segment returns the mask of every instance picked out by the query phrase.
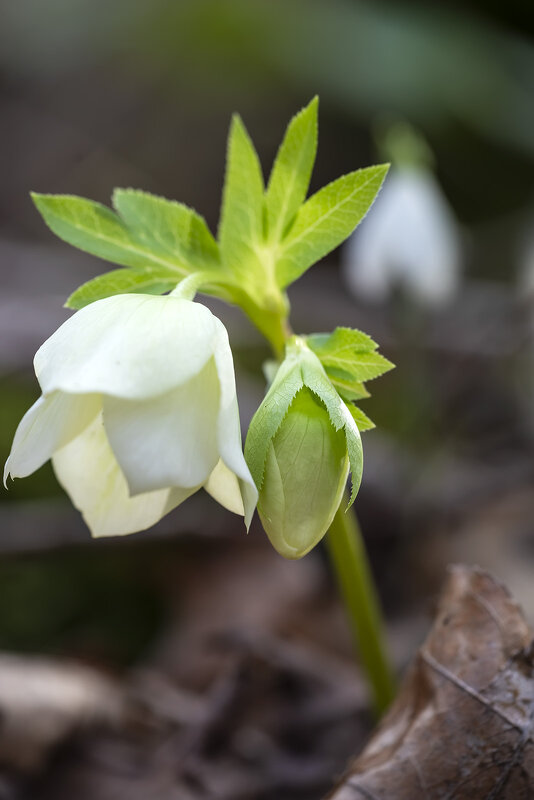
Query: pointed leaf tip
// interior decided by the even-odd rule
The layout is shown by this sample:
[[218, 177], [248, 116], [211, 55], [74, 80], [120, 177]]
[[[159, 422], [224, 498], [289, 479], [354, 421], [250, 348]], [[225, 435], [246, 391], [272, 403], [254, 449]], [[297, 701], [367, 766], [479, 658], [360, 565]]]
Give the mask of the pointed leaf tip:
[[281, 241], [294, 219], [307, 194], [317, 149], [317, 130], [318, 98], [316, 97], [291, 119], [274, 161], [265, 197], [268, 239], [274, 245]]
[[307, 269], [338, 246], [348, 237], [367, 214], [383, 182], [387, 169], [383, 164], [358, 170], [341, 177], [321, 189], [307, 200], [300, 208], [290, 229], [283, 241], [276, 270], [279, 285], [284, 288], [301, 276]]

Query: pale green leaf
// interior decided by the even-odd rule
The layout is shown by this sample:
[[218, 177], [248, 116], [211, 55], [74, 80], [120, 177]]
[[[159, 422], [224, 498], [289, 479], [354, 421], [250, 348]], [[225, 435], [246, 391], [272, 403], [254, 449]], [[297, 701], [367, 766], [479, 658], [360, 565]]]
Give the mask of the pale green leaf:
[[328, 369], [329, 367], [340, 368], [345, 372], [349, 373], [356, 382], [363, 382], [374, 379], [394, 368], [394, 364], [377, 352], [356, 352], [351, 355], [347, 353], [342, 356], [328, 355], [321, 357], [321, 363]]
[[43, 219], [55, 234], [65, 241], [85, 251], [97, 256], [126, 266], [141, 267], [147, 265], [147, 257], [137, 244], [132, 242], [132, 237], [123, 222], [108, 208], [98, 203], [78, 197], [67, 195], [42, 195], [33, 193], [32, 198]]
[[57, 236], [72, 245], [93, 255], [115, 263], [134, 268], [143, 268], [147, 266], [164, 267], [174, 269], [179, 277], [190, 272], [189, 266], [179, 256], [172, 256], [165, 252], [153, 252], [151, 248], [142, 243], [120, 218], [110, 209], [100, 204], [83, 198], [67, 195], [42, 195], [33, 193], [32, 197], [36, 206], [46, 223]]
[[370, 430], [376, 427], [374, 423], [370, 419], [359, 407], [355, 406], [351, 403], [346, 403], [347, 407], [357, 426], [360, 432]]
[[208, 266], [220, 262], [219, 247], [214, 237], [208, 227], [203, 217], [193, 211], [191, 221], [190, 239], [189, 243], [190, 251], [190, 255], [192, 259]]
[[326, 373], [336, 389], [342, 398], [347, 401], [352, 401], [364, 399], [369, 397], [370, 393], [362, 382], [354, 379], [351, 374], [342, 370], [334, 368], [326, 367]]
[[315, 159], [317, 146], [317, 123], [318, 99], [316, 96], [308, 105], [291, 120], [273, 165], [265, 198], [268, 241], [278, 242], [291, 222], [306, 196]]
[[228, 144], [226, 172], [219, 232], [219, 240], [223, 262], [235, 274], [244, 274], [258, 264], [256, 250], [263, 240], [263, 203], [264, 187], [260, 164], [254, 147], [239, 116], [235, 115], [232, 121]]
[[337, 247], [351, 234], [367, 213], [379, 190], [387, 172], [388, 165], [380, 165], [356, 171], [342, 177], [326, 186], [305, 202], [296, 215], [295, 221], [281, 245], [276, 266], [276, 274], [279, 285], [282, 289], [298, 278], [313, 264]]
[[113, 204], [122, 219], [134, 234], [136, 239], [145, 245], [150, 251], [174, 258], [178, 257], [192, 268], [204, 267], [217, 259], [217, 246], [202, 217], [184, 204], [166, 199], [146, 192], [130, 189], [116, 189], [113, 195]]
[[192, 211], [184, 204], [173, 201], [139, 190], [117, 188], [113, 193], [112, 201], [115, 209], [126, 224], [135, 234], [137, 239], [151, 249], [173, 255], [173, 253], [187, 251], [190, 234]]
[[156, 269], [146, 268], [142, 270], [124, 269], [112, 270], [89, 281], [78, 288], [68, 299], [65, 306], [74, 309], [79, 309], [97, 300], [113, 295], [134, 292], [159, 294], [171, 290], [176, 286], [177, 280], [176, 275], [170, 271], [166, 273], [163, 268]]
[[306, 339], [308, 345], [319, 358], [324, 367], [328, 370], [340, 370], [353, 381], [357, 383], [373, 379], [393, 368], [393, 364], [376, 351], [377, 344], [366, 334], [356, 329], [340, 327], [331, 334], [313, 334]]
[[342, 354], [345, 352], [367, 352], [377, 350], [377, 345], [371, 337], [359, 330], [346, 327], [338, 327], [331, 333], [327, 333], [313, 334], [306, 337], [307, 345], [321, 358], [323, 354]]

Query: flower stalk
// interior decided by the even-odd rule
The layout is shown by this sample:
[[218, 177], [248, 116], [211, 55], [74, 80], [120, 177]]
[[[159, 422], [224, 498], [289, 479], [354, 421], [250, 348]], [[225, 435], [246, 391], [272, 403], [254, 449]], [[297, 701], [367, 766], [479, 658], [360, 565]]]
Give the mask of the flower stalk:
[[[331, 563], [346, 610], [359, 658], [372, 693], [374, 711], [377, 717], [381, 716], [391, 703], [396, 693], [394, 677], [386, 646], [381, 608], [358, 521], [352, 506], [348, 507], [342, 495], [335, 501], [337, 508], [329, 525], [326, 541]], [[289, 359], [298, 359], [300, 353], [312, 355], [303, 339], [290, 335], [286, 340], [286, 349]], [[300, 557], [302, 553], [292, 556], [277, 547], [276, 542], [270, 541], [287, 557]], [[262, 492], [260, 491], [260, 506], [262, 501]]]
[[380, 717], [390, 704], [395, 695], [395, 686], [384, 637], [381, 610], [357, 517], [352, 508], [345, 511], [342, 504], [337, 511], [326, 539], [329, 555], [346, 608], [359, 657], [373, 694], [373, 704], [376, 715]]

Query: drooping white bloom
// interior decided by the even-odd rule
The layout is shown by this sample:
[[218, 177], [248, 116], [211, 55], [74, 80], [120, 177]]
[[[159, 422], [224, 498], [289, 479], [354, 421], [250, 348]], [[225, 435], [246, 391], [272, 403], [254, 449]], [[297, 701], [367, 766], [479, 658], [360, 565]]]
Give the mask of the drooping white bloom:
[[224, 325], [204, 306], [178, 297], [129, 294], [98, 300], [71, 316], [38, 350], [33, 365], [43, 394], [20, 421], [3, 476], [26, 477], [51, 458], [55, 473], [95, 536], [119, 535], [146, 529], [202, 487], [228, 509], [244, 516], [248, 527], [257, 501], [257, 491], [243, 456], [232, 354]]
[[427, 305], [439, 305], [451, 300], [458, 287], [460, 272], [461, 248], [457, 224], [440, 187], [430, 171], [421, 167], [405, 166], [390, 173], [367, 218], [349, 240], [344, 251], [344, 273], [348, 286], [356, 296], [373, 301], [384, 300], [395, 283], [400, 284], [420, 302]]

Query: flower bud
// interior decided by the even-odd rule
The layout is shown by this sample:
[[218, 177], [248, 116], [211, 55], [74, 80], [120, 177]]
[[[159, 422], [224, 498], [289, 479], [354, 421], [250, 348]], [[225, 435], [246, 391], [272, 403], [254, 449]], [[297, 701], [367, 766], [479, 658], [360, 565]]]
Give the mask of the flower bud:
[[259, 490], [258, 510], [264, 528], [273, 546], [284, 558], [299, 559], [310, 551], [326, 533], [341, 502], [350, 467], [353, 473], [353, 486], [357, 489], [361, 478], [362, 455], [360, 435], [350, 412], [331, 384], [318, 358], [300, 341], [290, 346], [285, 360], [281, 365], [270, 389], [251, 422], [245, 448], [245, 456]]
[[349, 463], [344, 431], [334, 429], [324, 404], [305, 386], [298, 391], [280, 427], [268, 447], [263, 484], [258, 505], [258, 510], [265, 530], [277, 552], [288, 558], [300, 558], [315, 546], [328, 528], [341, 501], [349, 470]]

